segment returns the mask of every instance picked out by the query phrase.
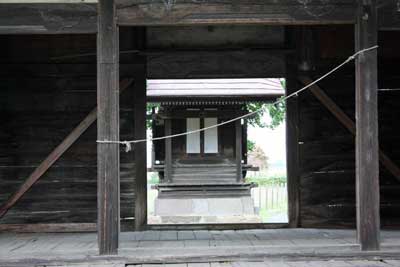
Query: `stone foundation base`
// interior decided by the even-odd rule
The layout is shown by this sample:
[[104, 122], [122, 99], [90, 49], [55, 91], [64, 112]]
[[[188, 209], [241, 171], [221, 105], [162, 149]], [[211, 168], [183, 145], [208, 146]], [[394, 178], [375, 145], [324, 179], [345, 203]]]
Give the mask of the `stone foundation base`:
[[260, 216], [256, 215], [220, 216], [191, 216], [148, 216], [148, 224], [221, 224], [242, 223], [261, 223], [262, 221]]
[[242, 196], [244, 197], [194, 198], [190, 199], [182, 198], [157, 198], [155, 201], [155, 215], [153, 219], [161, 223], [217, 223], [242, 222], [246, 223], [261, 222], [261, 218], [256, 214], [253, 202], [250, 196]]

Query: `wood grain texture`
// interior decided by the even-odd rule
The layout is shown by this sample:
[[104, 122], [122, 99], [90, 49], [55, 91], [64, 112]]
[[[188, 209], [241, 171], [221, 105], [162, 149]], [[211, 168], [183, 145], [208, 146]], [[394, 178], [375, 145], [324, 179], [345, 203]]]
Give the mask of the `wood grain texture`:
[[165, 51], [158, 53], [149, 53], [148, 60], [148, 69], [149, 77], [157, 79], [207, 78], [227, 78], [231, 77], [252, 78], [266, 77], [267, 72], [269, 77], [282, 77], [285, 71], [284, 56], [288, 51], [270, 49], [249, 50], [227, 50], [223, 51], [219, 50], [209, 51], [205, 50], [199, 51]]
[[[48, 156], [30, 175], [27, 179], [21, 186], [9, 199], [0, 209], [0, 218], [4, 216], [11, 207], [35, 184], [43, 175], [68, 149], [93, 123], [97, 118], [97, 107], [89, 113], [77, 127], [73, 129], [71, 133], [54, 149]], [[124, 89], [133, 81], [128, 79], [121, 82], [121, 88]]]
[[22, 185], [0, 209], [0, 218], [4, 216], [9, 209], [23, 196], [25, 192], [29, 190], [42, 176], [62, 155], [79, 137], [95, 120], [97, 116], [97, 109], [94, 109], [61, 143], [61, 144], [57, 146], [41, 164], [36, 168]]
[[[95, 51], [96, 43], [96, 35], [1, 35], [1, 65], [0, 84], [3, 89], [0, 93], [0, 120], [0, 204], [5, 203], [12, 193], [16, 192], [26, 179], [41, 163], [96, 106], [96, 57], [71, 59], [65, 64], [52, 60], [52, 56], [71, 54], [83, 51]], [[94, 122], [71, 146], [0, 220], [0, 224], [53, 224], [76, 223], [96, 223], [97, 189], [96, 143], [97, 137], [96, 125]], [[133, 229], [134, 207], [134, 164], [126, 158], [126, 153], [121, 151], [121, 223], [130, 222]], [[121, 139], [133, 139], [131, 105], [125, 101], [128, 92], [123, 92], [121, 111]], [[132, 77], [132, 73], [122, 70], [121, 80]], [[120, 40], [124, 42], [127, 36], [123, 35]], [[123, 86], [121, 81], [121, 91]]]
[[[165, 141], [165, 155], [164, 162], [165, 167], [164, 172], [164, 178], [167, 183], [173, 182], [172, 181], [172, 138], [166, 138]], [[172, 134], [172, 120], [167, 118], [164, 122], [165, 132], [165, 136], [168, 136]]]
[[[359, 55], [356, 59], [356, 186], [357, 208], [357, 228], [358, 238], [362, 250], [379, 250], [380, 246], [380, 207], [379, 184], [379, 156], [378, 149], [379, 145], [378, 132], [378, 95], [377, 91], [378, 87], [377, 72], [377, 51], [373, 50]], [[375, 0], [360, 0], [358, 10], [357, 23], [355, 29], [355, 35], [356, 51], [377, 45], [377, 37], [378, 33], [377, 24], [377, 9]]]
[[[134, 144], [135, 172], [136, 181], [135, 185], [136, 189], [135, 208], [135, 230], [143, 230], [147, 223], [147, 159], [146, 155], [147, 151], [147, 142], [142, 142], [140, 143]], [[135, 81], [134, 92], [134, 113], [135, 117], [134, 122], [135, 139], [146, 139], [146, 131], [147, 127], [146, 122], [146, 65], [144, 61], [141, 72], [137, 74]]]
[[[317, 99], [337, 118], [353, 135], [356, 135], [356, 127], [354, 122], [335, 102], [317, 85], [310, 86], [310, 90]], [[400, 168], [387, 156], [385, 152], [379, 149], [379, 159], [382, 163], [395, 178], [400, 182]], [[313, 81], [309, 78], [305, 77], [300, 77], [299, 80], [305, 85], [309, 84]]]
[[56, 34], [79, 33], [97, 33], [97, 4], [77, 3], [72, 4], [58, 3], [41, 3], [29, 4], [15, 3], [3, 4], [0, 5], [0, 34]]
[[[112, 0], [100, 0], [98, 6], [98, 24], [99, 28], [98, 33], [98, 41], [97, 45], [98, 49], [97, 59], [98, 69], [97, 99], [98, 103], [98, 140], [110, 140], [115, 141], [119, 140], [119, 86], [118, 82], [119, 76], [119, 40], [118, 27], [115, 20], [115, 2]], [[98, 143], [98, 161], [97, 165], [98, 169], [98, 239], [99, 253], [102, 255], [117, 254], [118, 252], [120, 225], [120, 164], [119, 152], [120, 148], [118, 143], [106, 144]]]
[[[355, 227], [356, 221], [355, 186], [355, 167], [354, 136], [330, 112], [325, 106], [309, 91], [299, 95], [299, 108], [298, 115], [301, 122], [299, 126], [299, 193], [301, 206], [300, 211], [301, 227]], [[316, 29], [316, 68], [311, 70], [307, 75], [314, 77], [319, 77], [353, 53], [352, 41], [354, 37], [352, 28], [346, 33], [346, 27], [323, 27]], [[354, 68], [349, 65], [333, 76], [318, 83], [335, 103], [354, 121], [355, 98], [354, 81]], [[381, 147], [395, 163], [399, 164], [398, 157], [397, 138], [391, 137], [393, 132], [397, 131], [395, 120], [399, 115], [395, 105], [398, 95], [393, 92], [386, 92], [379, 95], [379, 129]], [[394, 193], [399, 183], [382, 163], [380, 170], [380, 183], [381, 199], [380, 203], [382, 227], [396, 227], [400, 224], [394, 210], [399, 206]], [[392, 60], [388, 53], [387, 46], [396, 47], [392, 42], [387, 43], [381, 39], [379, 53], [381, 53], [380, 78], [382, 88], [389, 87], [397, 78], [391, 72], [391, 67], [387, 64]], [[342, 54], [341, 60], [331, 61], [326, 56], [330, 50], [330, 58], [337, 57]], [[346, 43], [348, 48], [342, 47], [338, 50], [338, 45]], [[303, 86], [297, 84], [297, 89]]]
[[378, 6], [377, 4], [378, 12], [378, 18], [379, 30], [384, 31], [396, 31], [400, 30], [400, 19], [398, 15], [398, 1], [394, 0], [389, 0], [385, 1], [378, 1]]
[[276, 25], [291, 24], [350, 24], [354, 23], [354, 16], [355, 8], [354, 1], [350, 0], [342, 0], [332, 1], [328, 4], [318, 2], [310, 4], [302, 4], [295, 0], [267, 1], [228, 1], [224, 2], [216, 1], [193, 1], [189, 0], [176, 2], [167, 2], [157, 1], [147, 2], [132, 0], [118, 0], [118, 23], [122, 25], [172, 25], [217, 24], [272, 24]]
[[[288, 211], [289, 227], [298, 227], [300, 224], [300, 198], [299, 194], [300, 186], [299, 159], [299, 110], [298, 97], [294, 97], [287, 100], [285, 104], [286, 106], [286, 166], [287, 172], [288, 194]], [[286, 96], [297, 90], [298, 84], [296, 81], [295, 76], [297, 72], [295, 59], [290, 56], [286, 56], [286, 68], [287, 72], [285, 76], [286, 82]], [[294, 47], [294, 34], [293, 30], [287, 33], [287, 44]]]
[[[225, 24], [270, 24], [274, 25], [313, 24], [355, 24], [355, 0], [337, 0], [326, 3], [318, 1], [302, 4], [298, 1], [293, 0], [277, 1], [270, 0], [266, 1], [227, 1], [223, 3], [218, 1], [193, 1], [189, 0], [176, 2], [149, 1], [119, 0], [118, 16], [120, 24], [137, 25], [192, 25]], [[0, 34], [56, 34], [79, 33], [97, 33], [97, 4], [88, 2], [72, 3], [48, 3], [41, 1], [38, 3], [3, 3], [0, 7]], [[391, 0], [379, 5], [379, 24], [382, 30], [398, 30], [400, 24], [396, 10], [396, 0]]]
[[62, 233], [71, 232], [96, 232], [96, 223], [58, 223], [56, 224], [0, 224], [0, 232], [4, 232], [31, 233], [39, 233], [43, 232], [45, 233], [49, 233], [64, 232]]
[[242, 129], [241, 120], [236, 120], [235, 123], [235, 149], [236, 169], [236, 181], [240, 183], [240, 181], [241, 183], [243, 178], [242, 167]]

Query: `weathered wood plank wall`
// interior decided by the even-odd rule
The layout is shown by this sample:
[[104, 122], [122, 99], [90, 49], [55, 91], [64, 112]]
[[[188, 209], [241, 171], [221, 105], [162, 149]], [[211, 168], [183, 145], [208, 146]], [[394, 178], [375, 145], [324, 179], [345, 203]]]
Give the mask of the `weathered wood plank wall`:
[[[356, 217], [355, 196], [355, 149], [354, 136], [309, 92], [299, 95], [299, 109], [300, 123], [299, 134], [300, 182], [300, 226], [305, 227], [355, 227]], [[316, 79], [340, 61], [352, 54], [354, 50], [353, 33], [353, 27], [337, 26], [335, 27], [314, 27], [316, 50], [314, 68], [306, 73]], [[396, 164], [400, 164], [400, 141], [396, 133], [398, 129], [396, 119], [400, 114], [400, 110], [394, 104], [400, 100], [399, 91], [379, 91], [379, 139], [381, 148]], [[355, 121], [355, 90], [354, 63], [348, 66], [319, 84], [327, 95]], [[379, 88], [399, 88], [399, 77], [391, 66], [400, 60], [398, 53], [393, 53], [398, 45], [398, 32], [380, 32], [379, 45]], [[396, 178], [380, 164], [381, 217], [383, 226], [400, 226], [400, 216], [396, 212], [400, 205], [400, 199], [394, 192], [398, 191], [400, 184]]]
[[[88, 53], [96, 53], [96, 35], [72, 35], [54, 36], [1, 36], [0, 77], [0, 114], [1, 118], [0, 137], [0, 202], [4, 203], [7, 199], [25, 180], [33, 169], [39, 164], [96, 105], [96, 58], [92, 56], [55, 59], [60, 56]], [[6, 216], [0, 219], [0, 223], [95, 223], [97, 211], [96, 198], [97, 178], [96, 155], [96, 127], [94, 123], [78, 140], [9, 212]], [[134, 206], [134, 166], [131, 153], [122, 152], [121, 157], [121, 214], [122, 222], [126, 222], [133, 228]], [[132, 105], [128, 100], [133, 88], [127, 88], [121, 100], [121, 139], [133, 139], [133, 120]], [[132, 76], [132, 55], [125, 55], [121, 60], [121, 78]], [[122, 31], [121, 45], [125, 50], [132, 47], [131, 35], [130, 31]]]
[[[36, 35], [22, 36], [0, 36], [0, 120], [0, 201], [4, 202], [9, 195], [16, 190], [33, 169], [87, 114], [96, 104], [95, 88], [96, 82], [95, 35]], [[355, 226], [355, 171], [354, 137], [309, 91], [298, 96], [299, 136], [298, 144], [300, 185], [299, 200], [299, 226], [308, 227]], [[96, 129], [92, 126], [44, 176], [10, 212], [0, 223], [15, 223], [96, 222]], [[247, 50], [236, 52], [240, 57], [227, 60], [215, 59], [210, 63], [203, 61], [196, 65], [190, 57], [182, 62], [180, 55], [188, 52], [196, 59], [203, 53], [217, 54], [229, 53], [216, 50], [217, 46], [240, 50], [245, 44], [245, 40], [236, 43], [226, 39], [229, 34], [219, 41], [210, 37], [222, 30], [220, 26], [195, 29], [203, 36], [189, 45], [189, 28], [164, 28], [170, 33], [177, 33], [181, 41], [165, 39], [154, 41], [162, 29], [152, 28], [148, 33], [148, 47], [144, 54], [149, 58], [147, 69], [150, 77], [162, 78], [165, 73], [168, 78], [206, 77], [221, 69], [220, 77], [244, 77], [255, 69], [266, 77], [284, 73], [284, 53], [274, 61], [251, 65], [252, 60], [246, 60]], [[353, 26], [315, 26], [315, 67], [305, 74], [315, 78], [354, 52], [354, 39]], [[400, 139], [397, 134], [400, 111], [398, 104], [400, 96], [398, 91], [379, 91], [379, 136], [381, 148], [395, 163], [400, 164]], [[394, 31], [386, 31], [379, 34], [379, 88], [400, 88], [400, 77], [397, 70], [400, 59], [397, 49], [400, 45], [398, 33]], [[354, 119], [354, 67], [350, 65], [319, 85], [350, 117]], [[380, 173], [382, 225], [395, 226], [400, 224], [400, 200], [398, 196], [400, 183], [381, 165]], [[121, 217], [133, 226], [134, 208], [134, 179], [133, 152], [121, 154]], [[263, 27], [245, 30], [243, 25], [242, 31], [247, 32], [247, 46], [268, 57], [274, 49], [283, 50], [282, 28], [278, 27], [273, 30]], [[128, 89], [121, 101], [121, 139], [133, 139], [132, 91]], [[131, 76], [135, 68], [135, 53], [123, 53], [121, 57], [120, 78]], [[121, 28], [121, 50], [135, 50], [135, 38]], [[200, 49], [205, 49], [201, 38], [208, 38], [215, 41], [206, 52], [196, 53]], [[258, 36], [265, 39], [269, 32], [273, 42], [265, 45], [258, 39], [250, 36]], [[218, 62], [225, 62], [215, 67], [207, 73], [207, 68]], [[89, 56], [64, 57], [83, 53]], [[228, 64], [232, 60], [238, 64]], [[164, 65], [158, 65], [161, 59]]]

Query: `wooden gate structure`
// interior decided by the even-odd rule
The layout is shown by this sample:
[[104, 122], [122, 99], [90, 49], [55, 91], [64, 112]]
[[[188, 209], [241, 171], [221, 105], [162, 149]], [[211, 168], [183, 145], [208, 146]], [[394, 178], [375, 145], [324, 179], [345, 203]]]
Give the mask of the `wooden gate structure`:
[[[125, 0], [73, 1], [51, 0], [35, 2], [20, 0], [0, 4], [0, 36], [27, 35], [97, 34], [97, 107], [29, 177], [27, 181], [9, 198], [2, 198], [1, 218], [13, 206], [90, 125], [97, 117], [97, 139], [103, 141], [120, 139], [119, 97], [122, 90], [131, 86], [132, 79], [120, 80], [120, 53], [134, 53], [135, 51], [120, 51], [119, 32], [130, 26], [138, 29], [133, 37], [136, 48], [136, 62], [130, 65], [133, 80], [134, 96], [130, 104], [134, 114], [134, 139], [146, 137], [146, 78], [173, 78], [210, 77], [209, 69], [215, 69], [219, 57], [218, 73], [214, 71], [213, 75], [236, 77], [285, 77], [287, 81], [287, 94], [291, 93], [310, 81], [303, 78], [299, 80], [298, 74], [309, 75], [323, 72], [315, 59], [317, 37], [327, 53], [338, 50], [352, 53], [378, 44], [378, 30], [400, 30], [397, 1], [353, 0], [306, 1], [302, 0], [251, 0], [246, 1], [186, 0]], [[380, 220], [379, 159], [392, 176], [400, 177], [396, 164], [378, 148], [378, 49], [363, 53], [355, 58], [355, 126], [351, 119], [317, 86], [313, 86], [312, 93], [355, 135], [356, 167], [356, 207], [358, 239], [362, 250], [380, 250]], [[263, 28], [267, 26], [284, 27], [285, 47], [278, 50], [273, 46], [261, 49], [243, 46], [240, 50], [236, 48], [216, 47], [190, 51], [174, 50], [173, 46], [162, 51], [155, 49], [146, 49], [145, 36], [147, 27], [159, 27], [158, 33], [179, 27], [190, 31], [199, 26], [203, 27], [209, 32], [213, 32], [216, 27], [243, 26]], [[97, 225], [99, 254], [114, 254], [118, 252], [120, 225], [120, 145], [115, 143], [97, 143]], [[307, 216], [301, 211], [301, 205], [307, 203], [307, 198], [301, 200], [303, 190], [309, 185], [301, 170], [302, 138], [299, 132], [302, 123], [300, 108], [306, 101], [300, 97], [287, 100], [287, 146], [289, 227], [307, 226]], [[136, 230], [146, 226], [146, 158], [146, 147], [144, 143], [134, 146], [135, 181], [134, 212]], [[354, 28], [354, 46], [350, 51], [345, 49], [350, 45], [337, 46], [321, 41], [327, 26], [337, 25], [337, 32], [351, 33]], [[265, 51], [271, 55], [267, 63], [259, 61]], [[75, 225], [75, 230], [84, 230], [89, 225]], [[179, 64], [180, 60], [188, 63], [184, 69]], [[389, 43], [395, 40], [388, 36], [384, 41]], [[145, 59], [149, 55], [155, 56], [151, 62]], [[396, 50], [390, 50], [391, 55], [396, 55]], [[195, 55], [201, 55], [201, 63]], [[276, 57], [284, 60], [277, 63]], [[315, 31], [321, 34], [315, 37]], [[7, 229], [7, 223], [1, 229]]]

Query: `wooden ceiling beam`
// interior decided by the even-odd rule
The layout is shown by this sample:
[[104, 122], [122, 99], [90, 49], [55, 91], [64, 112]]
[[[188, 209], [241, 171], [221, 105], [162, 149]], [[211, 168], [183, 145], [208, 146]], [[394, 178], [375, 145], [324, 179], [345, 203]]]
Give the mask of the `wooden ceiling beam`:
[[51, 4], [45, 3], [43, 4], [0, 4], [0, 34], [65, 34], [74, 33], [78, 34], [89, 33], [97, 33], [97, 4], [94, 3], [90, 4]]
[[192, 1], [188, 0], [174, 1], [148, 1], [126, 0], [118, 0], [118, 23], [121, 25], [188, 25], [243, 24], [297, 25], [312, 24], [353, 24], [355, 20], [355, 4], [353, 0], [332, 0], [328, 3], [304, 1], [304, 5], [301, 1], [293, 0], [279, 0], [229, 1], [206, 0], [208, 1]]
[[[238, 1], [224, 2], [212, 0], [208, 1], [180, 1], [170, 5], [163, 2], [128, 0], [119, 0], [117, 14], [119, 25], [144, 26], [171, 25], [169, 26], [184, 25], [253, 24], [270, 25], [309, 25], [344, 24], [355, 24], [355, 5], [353, 0], [332, 0], [330, 4], [313, 3], [307, 4], [302, 4], [295, 0], [282, 0], [278, 2], [274, 0]], [[49, 3], [26, 3], [14, 1], [10, 3], [1, 3], [0, 8], [0, 34], [72, 34], [97, 33], [97, 3], [93, 2], [72, 3], [68, 1], [60, 1]], [[389, 0], [379, 7], [379, 24], [381, 30], [400, 30], [400, 18], [396, 0]]]

